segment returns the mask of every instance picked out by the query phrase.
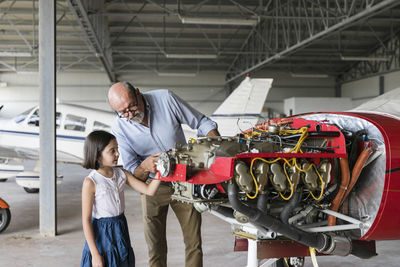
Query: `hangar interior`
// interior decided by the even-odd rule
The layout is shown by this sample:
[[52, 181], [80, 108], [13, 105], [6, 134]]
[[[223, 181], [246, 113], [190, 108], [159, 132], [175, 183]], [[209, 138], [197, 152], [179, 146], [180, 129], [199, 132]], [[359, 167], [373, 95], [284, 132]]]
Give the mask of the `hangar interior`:
[[[172, 89], [187, 101], [207, 114], [211, 114], [218, 105], [248, 72], [253, 77], [270, 77], [275, 79], [265, 105], [265, 110], [284, 114], [283, 100], [292, 97], [350, 97], [354, 106], [397, 87], [400, 82], [396, 72], [399, 68], [399, 7], [397, 1], [373, 1], [369, 0], [347, 1], [328, 0], [320, 1], [149, 1], [77, 1], [56, 1], [57, 71], [57, 98], [61, 101], [109, 109], [103, 98], [109, 84], [118, 79], [131, 81], [143, 91], [160, 88]], [[5, 106], [3, 112], [7, 114], [7, 103], [16, 103], [28, 107], [38, 102], [37, 90], [38, 52], [38, 1], [1, 1], [0, 79], [2, 86], [2, 101]]]
[[[320, 111], [326, 108], [326, 104], [320, 104], [311, 98], [347, 98], [350, 109], [386, 92], [400, 87], [400, 2], [396, 0], [207, 0], [200, 1], [191, 0], [56, 0], [56, 48], [57, 98], [60, 103], [69, 103], [110, 110], [106, 97], [109, 86], [116, 81], [130, 81], [143, 92], [162, 88], [171, 90], [206, 115], [210, 115], [248, 73], [253, 78], [274, 78], [273, 84], [264, 106], [264, 117], [271, 118], [290, 114], [284, 104], [294, 98], [311, 100], [306, 109], [291, 110], [295, 112]], [[39, 0], [2, 0], [0, 4], [0, 96], [1, 117], [13, 116], [39, 103], [38, 51], [39, 43], [38, 11]], [[6, 262], [7, 241], [16, 249], [24, 239], [30, 245], [36, 244], [35, 227], [20, 222], [14, 229], [18, 230], [16, 235], [7, 232], [0, 235], [0, 262]], [[75, 221], [70, 229], [65, 222], [63, 231], [54, 243], [46, 240], [35, 253], [51, 253], [51, 246], [64, 242], [79, 224]], [[59, 196], [59, 205], [68, 199], [68, 190], [74, 191], [73, 200], [75, 207], [79, 208], [79, 174], [73, 180]], [[245, 254], [235, 254], [224, 251], [238, 265], [245, 265]], [[10, 186], [11, 178], [6, 185], [0, 185], [0, 196], [7, 196], [8, 192], [19, 193]], [[34, 225], [38, 226], [37, 205], [26, 211], [32, 219]], [[23, 201], [37, 201], [37, 196], [26, 196]], [[383, 263], [382, 258], [377, 261], [365, 266], [378, 266]], [[222, 239], [231, 251], [232, 239]], [[138, 196], [129, 191], [129, 198], [139, 201]], [[217, 246], [211, 235], [206, 244]], [[10, 259], [17, 261], [24, 256], [18, 253]], [[331, 107], [330, 111], [343, 110], [340, 105]], [[70, 239], [82, 241], [75, 232]], [[19, 197], [10, 197], [18, 206]], [[14, 217], [23, 216], [23, 211], [17, 211]], [[62, 212], [64, 220], [71, 214], [67, 212]], [[207, 267], [211, 265], [215, 258], [209, 258]], [[217, 223], [213, 218], [207, 218], [212, 223]], [[129, 226], [140, 231], [140, 226]], [[397, 244], [388, 242], [389, 247]], [[220, 235], [229, 233], [229, 229]]]

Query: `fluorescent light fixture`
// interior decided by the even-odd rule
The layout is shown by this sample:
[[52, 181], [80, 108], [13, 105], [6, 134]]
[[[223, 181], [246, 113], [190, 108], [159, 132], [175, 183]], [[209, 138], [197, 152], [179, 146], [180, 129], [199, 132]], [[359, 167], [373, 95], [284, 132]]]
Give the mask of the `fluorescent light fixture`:
[[341, 60], [346, 61], [389, 61], [389, 58], [385, 57], [372, 57], [354, 56], [342, 56], [342, 55], [340, 56]]
[[170, 54], [166, 53], [165, 55], [167, 58], [184, 59], [215, 59], [219, 56], [216, 54]]
[[32, 54], [29, 52], [23, 52], [7, 51], [0, 51], [0, 57], [32, 57]]
[[291, 77], [298, 78], [327, 78], [330, 76], [327, 74], [310, 73], [294, 73], [290, 72]]
[[167, 77], [193, 77], [197, 76], [197, 73], [181, 72], [157, 72], [158, 76]]
[[216, 25], [231, 25], [250, 26], [254, 26], [258, 24], [259, 22], [259, 17], [254, 17], [246, 19], [230, 18], [226, 18], [204, 17], [188, 17], [180, 16], [181, 22], [184, 24], [195, 24]]
[[39, 73], [36, 71], [18, 71], [15, 73], [22, 75], [36, 75]]

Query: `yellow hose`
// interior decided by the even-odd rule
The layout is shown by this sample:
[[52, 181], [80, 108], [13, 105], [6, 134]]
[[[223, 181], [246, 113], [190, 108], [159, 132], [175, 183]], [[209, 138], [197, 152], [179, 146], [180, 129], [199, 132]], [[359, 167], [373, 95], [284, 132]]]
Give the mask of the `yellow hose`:
[[[324, 182], [316, 167], [314, 163], [310, 164], [306, 169], [302, 169], [298, 166], [296, 157], [289, 160], [285, 158], [277, 158], [271, 161], [266, 160], [262, 158], [253, 158], [251, 162], [250, 169], [250, 173], [254, 182], [256, 191], [254, 195], [252, 196], [247, 193], [246, 192], [246, 196], [251, 199], [255, 199], [257, 197], [259, 189], [258, 188], [258, 184], [256, 179], [252, 171], [255, 160], [260, 160], [269, 164], [275, 163], [280, 160], [284, 160], [285, 162], [283, 167], [285, 175], [290, 186], [291, 191], [289, 196], [285, 197], [280, 191], [279, 193], [283, 200], [289, 200], [292, 196], [294, 192], [294, 186], [289, 177], [286, 170], [286, 165], [290, 167], [295, 166], [298, 171], [303, 172], [308, 172], [313, 166], [320, 180], [321, 184], [321, 190], [320, 194], [317, 199], [311, 191], [310, 192], [311, 196], [316, 200], [318, 200], [322, 198], [324, 187]], [[302, 133], [297, 143], [293, 148], [285, 153], [292, 153], [290, 152], [298, 153], [302, 153], [301, 146], [304, 141], [308, 136], [308, 127], [303, 127], [297, 130], [293, 130], [281, 129], [279, 133], [284, 135], [291, 134], [297, 134]], [[255, 132], [254, 131], [250, 134], [245, 134], [245, 138], [251, 138], [258, 135], [261, 135], [262, 132], [268, 132], [266, 129], [266, 131], [260, 130], [261, 132]], [[292, 161], [293, 165], [289, 163]]]

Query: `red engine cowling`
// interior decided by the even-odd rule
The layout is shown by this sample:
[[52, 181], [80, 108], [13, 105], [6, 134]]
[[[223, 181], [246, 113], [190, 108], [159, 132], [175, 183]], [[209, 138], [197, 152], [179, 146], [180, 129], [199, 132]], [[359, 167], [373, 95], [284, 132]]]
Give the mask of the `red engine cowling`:
[[[400, 208], [397, 204], [400, 200], [400, 140], [397, 136], [397, 131], [400, 127], [400, 119], [387, 115], [367, 113], [311, 113], [283, 119], [272, 120], [265, 124], [258, 125], [243, 134], [251, 135], [251, 139], [243, 135], [232, 141], [241, 142], [247, 145], [257, 139], [263, 139], [263, 132], [268, 140], [271, 135], [267, 129], [270, 125], [296, 130], [307, 127], [307, 136], [305, 140], [312, 142], [319, 139], [324, 140], [324, 149], [307, 149], [304, 144], [297, 150], [283, 150], [263, 152], [250, 150], [246, 151], [239, 147], [235, 155], [215, 155], [211, 163], [202, 168], [192, 162], [176, 158], [173, 167], [167, 176], [160, 179], [167, 181], [173, 181], [186, 182], [198, 185], [216, 185], [220, 193], [225, 193], [224, 183], [235, 177], [236, 173], [235, 165], [238, 161], [242, 161], [252, 169], [252, 161], [263, 158], [267, 163], [277, 159], [282, 166], [287, 160], [299, 160], [306, 159], [309, 163], [313, 163], [317, 166], [322, 160], [328, 160], [332, 165], [330, 184], [340, 183], [332, 170], [339, 168], [339, 163], [333, 159], [348, 159], [349, 155], [349, 138], [342, 133], [354, 133], [358, 131], [365, 131], [364, 140], [358, 144], [373, 144], [375, 151], [367, 162], [367, 166], [362, 170], [357, 181], [351, 191], [342, 193], [348, 197], [345, 203], [346, 209], [342, 206], [343, 200], [340, 200], [340, 212], [363, 222], [358, 239], [367, 240], [400, 239], [399, 227], [400, 223]], [[314, 195], [322, 194], [322, 188], [314, 191]], [[254, 190], [246, 193], [249, 198], [254, 194]], [[282, 191], [282, 195], [288, 196], [290, 191]], [[359, 156], [359, 151], [355, 156]]]
[[[367, 232], [363, 235], [361, 239], [368, 240], [375, 240], [400, 239], [400, 204], [400, 139], [397, 131], [400, 130], [400, 121], [396, 118], [386, 115], [363, 113], [352, 113], [351, 115], [367, 121], [374, 125], [379, 131], [382, 136], [384, 145], [384, 152], [380, 157], [384, 158], [380, 164], [376, 164], [377, 170], [374, 175], [364, 174], [369, 175], [368, 178], [359, 181], [361, 187], [363, 191], [358, 190], [359, 194], [364, 194], [372, 200], [369, 202], [378, 207], [376, 212], [369, 215], [375, 217]], [[345, 113], [338, 114], [349, 115]]]

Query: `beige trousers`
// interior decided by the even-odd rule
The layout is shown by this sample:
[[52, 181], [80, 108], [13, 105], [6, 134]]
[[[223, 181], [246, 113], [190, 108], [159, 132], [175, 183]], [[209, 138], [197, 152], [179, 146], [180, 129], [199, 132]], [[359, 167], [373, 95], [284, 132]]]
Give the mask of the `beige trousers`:
[[155, 196], [142, 195], [142, 206], [145, 238], [148, 246], [149, 262], [150, 267], [167, 267], [167, 251], [166, 228], [166, 224], [168, 209], [170, 205], [178, 219], [182, 230], [185, 246], [185, 267], [202, 267], [203, 263], [202, 257], [203, 255], [201, 245], [202, 245], [201, 236], [201, 214], [196, 211], [192, 204], [183, 203], [170, 198], [173, 191], [171, 187], [164, 184], [161, 184]]

